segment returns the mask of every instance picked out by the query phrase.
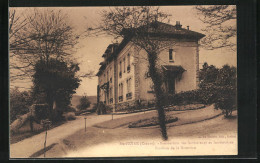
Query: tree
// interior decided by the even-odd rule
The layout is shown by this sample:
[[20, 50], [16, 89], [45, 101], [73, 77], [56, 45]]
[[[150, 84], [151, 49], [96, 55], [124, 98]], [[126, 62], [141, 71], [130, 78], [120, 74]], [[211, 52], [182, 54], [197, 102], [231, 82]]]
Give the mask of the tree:
[[237, 100], [236, 102], [237, 94], [236, 83], [237, 79], [236, 74], [236, 68], [234, 67], [230, 67], [229, 65], [225, 65], [220, 69], [219, 69], [212, 65], [208, 66], [208, 65], [206, 62], [200, 72], [200, 85], [199, 85], [201, 90], [200, 93], [200, 97], [201, 95], [203, 101], [207, 104], [213, 104], [215, 105], [215, 109], [221, 109], [225, 115], [225, 117], [229, 117], [232, 115], [232, 111], [236, 109], [237, 107]]
[[162, 51], [169, 47], [174, 45], [174, 42], [166, 37], [162, 38], [165, 40], [161, 40], [156, 36], [161, 36], [160, 34], [162, 29], [158, 28], [159, 23], [169, 21], [168, 18], [171, 15], [161, 12], [158, 7], [142, 6], [136, 7], [118, 7], [112, 8], [108, 11], [103, 10], [102, 15], [102, 21], [101, 25], [97, 28], [100, 31], [104, 31], [107, 33], [116, 37], [121, 37], [125, 39], [125, 40], [129, 39], [133, 43], [135, 47], [143, 49], [147, 54], [149, 65], [149, 71], [152, 80], [154, 84], [154, 88], [156, 99], [156, 108], [157, 108], [161, 131], [163, 139], [167, 140], [168, 139], [165, 122], [165, 114], [163, 106], [163, 99], [164, 101], [162, 85], [163, 83], [162, 71], [158, 64], [158, 54]]
[[217, 77], [216, 84], [217, 88], [217, 92], [216, 93], [218, 97], [215, 102], [215, 108], [218, 109], [218, 108], [222, 110], [225, 115], [225, 117], [229, 117], [232, 115], [232, 111], [237, 109], [237, 86], [236, 82], [237, 80], [236, 73], [236, 69], [235, 67], [231, 67], [228, 65], [224, 65], [219, 71], [219, 73]]
[[49, 106], [50, 113], [53, 113], [53, 106], [55, 102], [60, 115], [63, 111], [70, 103], [72, 96], [75, 92], [79, 85], [80, 79], [76, 76], [76, 72], [79, 71], [78, 64], [71, 63], [69, 64], [65, 62], [54, 59], [50, 59], [49, 62], [41, 60], [37, 62], [34, 69], [35, 73], [33, 76], [33, 85], [34, 83], [33, 91], [33, 95], [36, 101], [38, 100], [42, 102], [46, 102]]
[[201, 29], [207, 33], [207, 36], [201, 40], [202, 45], [207, 49], [212, 50], [220, 48], [227, 47], [235, 51], [236, 49], [236, 33], [237, 35], [236, 20], [237, 16], [236, 15], [236, 8], [235, 6], [225, 5], [220, 5], [204, 6], [200, 5], [195, 7], [195, 8], [197, 12], [200, 17], [200, 20], [207, 25], [205, 29]]
[[86, 96], [84, 96], [80, 98], [80, 104], [78, 105], [77, 106], [78, 109], [83, 110], [87, 109], [89, 107], [91, 103]]
[[199, 73], [199, 82], [200, 80], [199, 86], [200, 88], [204, 87], [205, 84], [214, 83], [216, 82], [219, 71], [218, 68], [217, 68], [213, 65], [211, 65], [209, 66], [206, 61], [203, 65], [203, 66]]
[[15, 10], [11, 10], [10, 15], [9, 31], [10, 49], [10, 61], [11, 75], [10, 77], [11, 81], [17, 79], [23, 79], [26, 77], [30, 78], [34, 71], [33, 67], [38, 60], [47, 62], [52, 58], [66, 61], [71, 60], [71, 56], [75, 49], [75, 45], [77, 44], [79, 37], [74, 31], [72, 27], [69, 23], [68, 15], [63, 13], [59, 9], [58, 11], [51, 9], [35, 9], [32, 11], [28, 11], [22, 16], [17, 15]]
[[17, 89], [19, 88], [15, 88], [10, 90], [10, 122], [14, 122], [13, 121], [18, 118], [16, 117], [25, 114], [29, 112], [29, 108], [32, 103], [32, 99], [30, 93], [26, 91], [21, 92]]

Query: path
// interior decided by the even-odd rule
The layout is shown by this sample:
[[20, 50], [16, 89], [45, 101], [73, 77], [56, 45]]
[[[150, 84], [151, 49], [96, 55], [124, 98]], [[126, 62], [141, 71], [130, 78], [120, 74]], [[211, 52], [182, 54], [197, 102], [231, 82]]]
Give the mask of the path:
[[[10, 158], [28, 158], [33, 154], [43, 148], [43, 145], [45, 136], [45, 132], [43, 132], [39, 134], [23, 140], [19, 142], [10, 145]], [[72, 121], [70, 121], [62, 125], [52, 129], [48, 131], [47, 142], [46, 146], [48, 146], [54, 143], [56, 143], [81, 129], [84, 129], [85, 125], [84, 122], [84, 118], [83, 116], [79, 116], [76, 120]], [[111, 115], [88, 115], [87, 118], [87, 123], [86, 127], [89, 127], [97, 123], [100, 123], [104, 121], [110, 120], [112, 118]], [[129, 116], [139, 114], [144, 114], [142, 113], [132, 113], [134, 114], [130, 114], [114, 115], [113, 118], [115, 119]]]

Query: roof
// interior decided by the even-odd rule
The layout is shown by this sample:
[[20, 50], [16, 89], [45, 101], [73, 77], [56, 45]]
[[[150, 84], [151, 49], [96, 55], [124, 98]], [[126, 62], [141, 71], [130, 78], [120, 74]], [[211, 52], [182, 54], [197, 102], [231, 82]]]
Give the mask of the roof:
[[[130, 40], [128, 37], [126, 39], [125, 37], [119, 45], [116, 43], [115, 50], [109, 55], [108, 56], [106, 60], [109, 62], [110, 61], [114, 58], [117, 57], [117, 56], [119, 53], [126, 45]], [[105, 70], [106, 66], [106, 64], [102, 64], [100, 68], [99, 69], [98, 73], [95, 75], [98, 76]], [[108, 48], [112, 47], [110, 46], [106, 47]]]
[[167, 71], [177, 73], [181, 73], [185, 71], [186, 71], [182, 66], [168, 65], [162, 65], [163, 68]]
[[[139, 30], [139, 32], [148, 31], [149, 34], [155, 34], [153, 35], [162, 37], [164, 36], [168, 37], [183, 38], [185, 38], [202, 39], [205, 35], [198, 32], [193, 31], [188, 29], [182, 28], [180, 24], [178, 26], [177, 24], [175, 25], [168, 24], [161, 22], [157, 22], [155, 23], [150, 25], [147, 30], [147, 28], [143, 26], [136, 29], [137, 33]], [[122, 31], [122, 34], [129, 34], [131, 33], [130, 29], [126, 29]], [[134, 30], [133, 28], [132, 30]]]

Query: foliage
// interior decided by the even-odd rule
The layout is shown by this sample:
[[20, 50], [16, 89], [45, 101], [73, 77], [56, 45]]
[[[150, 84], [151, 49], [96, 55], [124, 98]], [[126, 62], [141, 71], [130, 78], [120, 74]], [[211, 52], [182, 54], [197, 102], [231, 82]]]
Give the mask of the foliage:
[[92, 109], [89, 110], [89, 112], [94, 113], [92, 112], [96, 112], [97, 108], [97, 103], [94, 103]]
[[[79, 69], [78, 65], [71, 63], [70, 65], [63, 61], [56, 60], [51, 58], [48, 62], [42, 61], [38, 61], [35, 66], [35, 73], [33, 76], [33, 85], [34, 83], [33, 91], [33, 95], [37, 102], [37, 99], [41, 100], [48, 104], [51, 115], [52, 113], [53, 105], [55, 101], [57, 106], [54, 115], [61, 116], [64, 111], [68, 106], [72, 97], [79, 85], [80, 79], [76, 77], [76, 73]], [[55, 119], [55, 116], [52, 115], [52, 119]]]
[[201, 91], [199, 90], [193, 90], [191, 91], [181, 92], [173, 95], [169, 95], [168, 98], [169, 98], [168, 100], [168, 104], [175, 105], [184, 105], [189, 104], [200, 103], [201, 101], [201, 95], [200, 97]]
[[199, 82], [200, 80], [199, 86], [200, 88], [205, 86], [205, 84], [215, 83], [217, 79], [218, 73], [219, 75], [219, 71], [214, 65], [210, 65], [210, 66], [205, 62], [203, 65], [203, 66], [199, 73]]
[[69, 22], [68, 14], [62, 13], [60, 9], [58, 11], [51, 9], [34, 9], [26, 11], [26, 15], [22, 13], [17, 14], [16, 10], [10, 10], [10, 22], [9, 26], [10, 32], [9, 36], [10, 44], [10, 52], [11, 72], [11, 80], [19, 79], [23, 79], [25, 77], [30, 77], [34, 73], [33, 68], [34, 66], [39, 60], [48, 62], [51, 58], [55, 58], [61, 60], [71, 60], [71, 53], [72, 55], [76, 47], [74, 47], [78, 42], [78, 38]]
[[21, 115], [25, 114], [29, 112], [29, 108], [32, 103], [32, 99], [30, 93], [27, 91], [23, 91], [21, 92], [17, 89], [19, 88], [15, 88], [10, 90], [10, 122], [12, 122], [17, 119], [18, 116]]
[[201, 21], [207, 25], [205, 29], [203, 29], [207, 34], [207, 36], [201, 40], [202, 45], [207, 48], [207, 49], [212, 50], [220, 48], [227, 47], [231, 48], [232, 50], [236, 50], [236, 36], [237, 32], [236, 25], [236, 8], [235, 6], [227, 5], [218, 5], [204, 6], [200, 5], [195, 7], [197, 11]]
[[76, 119], [75, 114], [74, 112], [69, 112], [64, 115], [66, 120], [70, 120], [68, 121], [72, 120], [75, 120]]
[[[210, 104], [214, 103], [216, 109], [221, 109], [225, 115], [227, 117], [231, 116], [233, 109], [234, 111], [237, 107], [237, 100], [236, 102], [237, 94], [236, 83], [237, 79], [236, 74], [236, 69], [235, 67], [231, 67], [227, 65], [224, 65], [220, 70], [219, 68], [218, 73], [215, 78], [214, 76], [215, 82], [208, 80], [207, 83], [204, 79], [203, 84], [200, 84], [201, 98], [202, 99], [204, 103]], [[210, 66], [206, 66], [200, 71], [204, 73], [202, 73], [202, 78], [209, 75], [206, 73], [210, 73], [212, 72], [207, 69], [210, 69]]]
[[79, 110], [83, 110], [87, 109], [90, 105], [91, 103], [86, 96], [84, 96], [80, 98], [80, 103], [81, 104], [77, 105], [77, 107]]
[[43, 120], [49, 118], [50, 114], [48, 105], [46, 104], [35, 104], [33, 105], [34, 109], [35, 115], [34, 119], [39, 122], [41, 121], [39, 120]]
[[97, 105], [97, 110], [96, 111], [98, 115], [102, 114], [106, 114], [112, 112], [112, 108], [111, 108], [103, 103], [104, 102], [99, 102]]
[[[154, 126], [159, 125], [158, 118], [159, 117], [154, 117], [147, 119], [143, 119], [136, 122], [134, 122], [128, 125], [129, 128], [133, 128], [144, 127]], [[166, 116], [166, 123], [172, 123], [178, 121], [178, 117]]]

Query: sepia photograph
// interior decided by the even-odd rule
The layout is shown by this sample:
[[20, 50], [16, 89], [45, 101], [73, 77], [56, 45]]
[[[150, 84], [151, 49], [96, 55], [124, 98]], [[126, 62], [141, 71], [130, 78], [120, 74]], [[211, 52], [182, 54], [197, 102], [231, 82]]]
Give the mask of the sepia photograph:
[[151, 6], [55, 7], [9, 7], [9, 128], [10, 159], [25, 158], [79, 158], [122, 157], [177, 156], [203, 156], [238, 155], [237, 84], [237, 5], [195, 5], [175, 6]]

